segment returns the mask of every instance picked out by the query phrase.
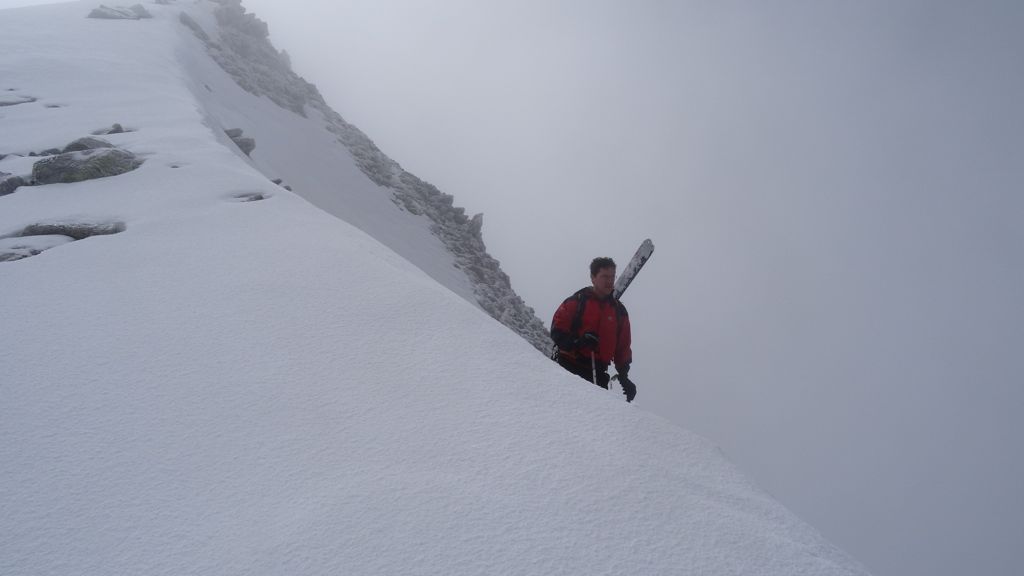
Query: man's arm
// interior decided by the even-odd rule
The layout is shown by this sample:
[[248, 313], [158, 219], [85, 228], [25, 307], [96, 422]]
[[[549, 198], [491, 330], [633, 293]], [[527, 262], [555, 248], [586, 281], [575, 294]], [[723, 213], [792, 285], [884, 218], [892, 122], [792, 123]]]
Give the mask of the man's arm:
[[[628, 314], [623, 306], [619, 318], [619, 326], [616, 345], [615, 358], [616, 371], [620, 374], [627, 374], [632, 361], [631, 342], [631, 328]], [[619, 306], [622, 306], [620, 302]]]
[[569, 298], [564, 301], [556, 311], [552, 321], [551, 336], [557, 346], [563, 350], [570, 350], [576, 348], [576, 336], [571, 333], [571, 328], [572, 320], [576, 314], [578, 303], [575, 298]]

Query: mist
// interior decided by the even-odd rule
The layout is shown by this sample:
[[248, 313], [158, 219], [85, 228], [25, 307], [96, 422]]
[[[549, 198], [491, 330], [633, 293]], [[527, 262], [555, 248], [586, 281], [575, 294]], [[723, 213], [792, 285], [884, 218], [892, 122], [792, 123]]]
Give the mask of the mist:
[[[409, 171], [439, 187], [470, 213], [484, 212], [484, 239], [519, 293], [546, 323], [562, 299], [589, 282], [587, 266], [595, 256], [612, 256], [623, 266], [644, 238], [653, 238], [657, 252], [623, 298], [632, 322], [637, 405], [709, 438], [767, 491], [880, 576], [1024, 573], [1024, 464], [1020, 458], [1024, 426], [1024, 172], [1024, 4], [1016, 2], [874, 1], [860, 2], [474, 1], [244, 0], [245, 7], [269, 24], [272, 42], [289, 53], [296, 71], [318, 86], [328, 103]], [[526, 394], [527, 386], [510, 381], [509, 394]]]

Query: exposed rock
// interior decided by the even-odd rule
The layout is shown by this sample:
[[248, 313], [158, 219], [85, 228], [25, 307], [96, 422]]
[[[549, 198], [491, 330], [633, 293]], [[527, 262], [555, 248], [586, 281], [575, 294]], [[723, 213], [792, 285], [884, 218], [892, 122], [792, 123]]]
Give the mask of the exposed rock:
[[231, 199], [236, 201], [245, 202], [251, 202], [264, 200], [271, 197], [271, 195], [260, 192], [240, 192], [232, 195]]
[[403, 169], [399, 164], [388, 157], [360, 130], [347, 122], [319, 99], [311, 105], [320, 111], [328, 121], [327, 129], [338, 136], [363, 172], [375, 183], [392, 191], [394, 204], [411, 213], [428, 217], [432, 223], [431, 230], [455, 257], [456, 267], [463, 270], [473, 285], [477, 303], [493, 317], [515, 331], [545, 354], [549, 353], [553, 343], [546, 328], [532, 309], [512, 290], [510, 279], [500, 268], [499, 262], [487, 253], [482, 236], [483, 214], [478, 214], [471, 219], [466, 216], [464, 209], [454, 206], [452, 197]]
[[75, 240], [79, 240], [98, 235], [109, 235], [123, 232], [126, 228], [124, 222], [51, 222], [49, 223], [38, 223], [28, 226], [21, 232], [20, 236], [31, 236], [60, 235], [67, 236]]
[[85, 137], [76, 140], [69, 144], [63, 149], [63, 153], [104, 148], [113, 148], [114, 146], [110, 143], [102, 139], [91, 137]]
[[248, 137], [238, 138], [233, 140], [243, 152], [248, 156], [256, 147], [255, 139]]
[[239, 148], [248, 156], [256, 147], [255, 139], [242, 136], [244, 130], [236, 128], [232, 128], [224, 131]]
[[99, 149], [65, 153], [36, 162], [33, 167], [32, 175], [37, 184], [70, 183], [117, 175], [132, 171], [139, 167], [144, 162], [131, 152], [115, 148]]
[[468, 231], [474, 236], [480, 236], [481, 234], [483, 222], [483, 214], [478, 212], [472, 219], [469, 224]]
[[29, 152], [28, 156], [30, 157], [53, 156], [62, 153], [62, 150], [57, 148], [50, 148], [52, 149], [47, 149], [40, 152], [34, 152], [36, 151]]
[[120, 123], [115, 123], [109, 128], [97, 130], [91, 133], [94, 135], [101, 135], [118, 134], [126, 132], [126, 131]]
[[[288, 55], [277, 51], [268, 40], [266, 24], [245, 11], [240, 0], [214, 0], [220, 5], [216, 12], [219, 42], [214, 42], [198, 23], [183, 13], [181, 19], [205, 44], [210, 55], [243, 89], [257, 96], [265, 95], [278, 105], [305, 117], [307, 107], [318, 111], [326, 120], [326, 129], [337, 136], [365, 175], [376, 184], [391, 191], [393, 201], [400, 209], [429, 218], [432, 232], [455, 257], [455, 265], [464, 271], [473, 285], [477, 303], [492, 316], [519, 334], [545, 354], [551, 350], [552, 342], [544, 324], [513, 290], [508, 276], [501, 271], [499, 263], [487, 253], [482, 237], [483, 215], [467, 218], [464, 209], [454, 206], [452, 197], [404, 170], [399, 164], [388, 157], [362, 132], [329, 107], [315, 86], [291, 71]], [[244, 150], [255, 144], [239, 134], [231, 139]]]
[[216, 46], [212, 41], [210, 37], [194, 19], [186, 13], [182, 12], [179, 17], [179, 19], [186, 27], [190, 28], [197, 37], [206, 44], [209, 49]]
[[25, 180], [21, 177], [2, 172], [0, 172], [0, 197], [14, 192], [17, 188], [26, 184]]
[[151, 13], [141, 4], [135, 4], [130, 7], [130, 10], [136, 14], [140, 18], [144, 19], [153, 17]]
[[103, 5], [91, 11], [87, 18], [108, 19], [125, 19], [136, 20], [146, 18], [152, 18], [152, 16], [141, 4], [137, 4], [130, 7], [110, 7]]
[[15, 99], [5, 98], [0, 98], [0, 107], [11, 106], [36, 102], [38, 98], [31, 97], [27, 97], [19, 96]]
[[246, 14], [239, 0], [216, 0], [219, 5], [215, 13], [219, 26], [218, 34], [222, 43], [214, 42], [196, 21], [183, 13], [180, 18], [205, 44], [211, 56], [236, 82], [243, 89], [257, 96], [265, 95], [281, 107], [305, 117], [305, 105], [314, 99], [321, 98], [316, 88], [293, 72], [290, 67], [290, 58], [273, 47], [267, 38], [268, 34], [267, 25], [252, 14]]
[[51, 248], [97, 235], [108, 235], [122, 232], [127, 228], [123, 222], [59, 222], [39, 223], [28, 226], [17, 233], [0, 237], [0, 262], [10, 262], [36, 255]]

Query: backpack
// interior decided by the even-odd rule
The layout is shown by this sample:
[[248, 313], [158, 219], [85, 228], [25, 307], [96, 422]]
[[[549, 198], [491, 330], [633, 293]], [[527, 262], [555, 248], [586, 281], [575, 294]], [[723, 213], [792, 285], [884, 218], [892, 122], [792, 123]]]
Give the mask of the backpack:
[[[570, 334], [575, 334], [580, 330], [582, 323], [582, 317], [586, 303], [590, 296], [591, 291], [587, 288], [582, 288], [565, 300], [570, 300], [575, 299], [577, 303], [577, 309], [570, 327]], [[627, 314], [625, 308], [618, 300], [613, 298], [613, 305], [616, 311], [616, 319], [620, 322]], [[558, 361], [560, 351], [557, 344], [554, 343], [549, 357], [554, 361]]]

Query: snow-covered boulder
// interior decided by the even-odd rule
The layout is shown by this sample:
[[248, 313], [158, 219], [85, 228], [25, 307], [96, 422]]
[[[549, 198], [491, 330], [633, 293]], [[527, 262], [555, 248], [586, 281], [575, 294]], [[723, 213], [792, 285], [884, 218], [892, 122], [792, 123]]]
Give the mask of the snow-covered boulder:
[[0, 172], [0, 197], [14, 192], [19, 187], [26, 184], [25, 180], [22, 177], [14, 175], [8, 173]]
[[64, 153], [38, 161], [33, 165], [32, 174], [35, 184], [70, 183], [118, 175], [135, 170], [144, 162], [134, 154], [118, 148], [104, 148]]
[[62, 150], [57, 148], [51, 148], [37, 152], [33, 151], [28, 154], [29, 157], [52, 156], [62, 153]]
[[55, 221], [29, 225], [17, 233], [0, 238], [0, 262], [10, 262], [34, 256], [55, 247], [94, 236], [115, 234], [124, 231], [126, 228], [123, 222], [101, 222]]
[[69, 237], [75, 240], [81, 240], [89, 237], [101, 235], [109, 235], [123, 232], [126, 228], [124, 222], [114, 221], [92, 222], [69, 221], [56, 221], [32, 224], [24, 228], [20, 234], [21, 237], [37, 236], [60, 235]]
[[91, 137], [85, 137], [76, 140], [67, 145], [62, 151], [64, 153], [105, 148], [114, 148], [113, 144], [102, 139]]
[[11, 262], [37, 255], [46, 250], [64, 244], [71, 242], [75, 239], [65, 236], [54, 235], [50, 236], [35, 236], [6, 238], [0, 239], [0, 262]]
[[118, 134], [126, 132], [125, 128], [119, 123], [114, 123], [110, 128], [106, 128], [94, 131], [92, 135], [101, 135]]
[[243, 136], [243, 130], [239, 128], [231, 128], [224, 131], [227, 136], [248, 156], [256, 147], [255, 139], [250, 137]]

